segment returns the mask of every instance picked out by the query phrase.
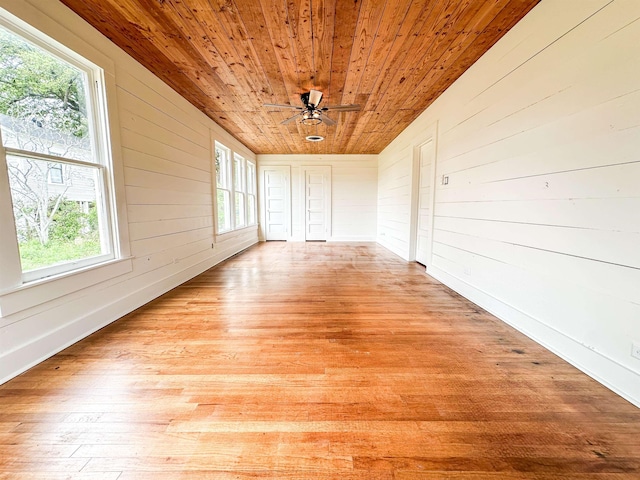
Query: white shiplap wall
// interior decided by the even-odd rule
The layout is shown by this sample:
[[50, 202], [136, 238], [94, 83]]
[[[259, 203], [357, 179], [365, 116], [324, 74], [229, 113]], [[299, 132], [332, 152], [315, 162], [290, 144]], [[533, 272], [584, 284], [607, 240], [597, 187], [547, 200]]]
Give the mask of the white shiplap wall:
[[[409, 258], [411, 187], [411, 151], [424, 140], [426, 128], [437, 123], [438, 135], [433, 253], [431, 274], [545, 345], [613, 389], [640, 406], [640, 360], [631, 357], [631, 342], [640, 340], [640, 41], [640, 2], [632, 0], [545, 0], [485, 55], [380, 155], [378, 241], [405, 258]], [[443, 174], [450, 178], [447, 186], [440, 184]]]
[[390, 152], [386, 155], [380, 155], [379, 164], [378, 196], [377, 239], [379, 243], [400, 256], [408, 260], [411, 256], [410, 247], [412, 191], [412, 173], [414, 158], [414, 145], [408, 145]]
[[[27, 0], [20, 2], [0, 0], [0, 6], [32, 23], [49, 35], [63, 36], [68, 46], [89, 45], [111, 61], [115, 71], [107, 72], [115, 83], [115, 98], [111, 98], [115, 154], [123, 179], [119, 196], [122, 219], [126, 216], [132, 261], [131, 272], [85, 287], [81, 284], [71, 294], [35, 305], [0, 319], [0, 383], [230, 256], [257, 242], [257, 226], [215, 238], [213, 229], [212, 150], [213, 141], [219, 141], [247, 158], [255, 159], [255, 155], [158, 79], [61, 4], [47, 0]], [[56, 288], [56, 281], [49, 283], [50, 291]]]
[[258, 155], [258, 161], [261, 167], [272, 166], [289, 166], [291, 170], [291, 188], [292, 230], [291, 241], [304, 241], [304, 210], [302, 166], [331, 166], [331, 188], [332, 192], [331, 221], [332, 232], [327, 241], [376, 241], [377, 184], [378, 172], [377, 155]]

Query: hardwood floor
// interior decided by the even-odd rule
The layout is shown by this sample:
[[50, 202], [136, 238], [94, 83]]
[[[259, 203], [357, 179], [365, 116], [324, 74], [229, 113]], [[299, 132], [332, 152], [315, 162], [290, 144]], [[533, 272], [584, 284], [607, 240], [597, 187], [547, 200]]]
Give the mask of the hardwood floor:
[[374, 244], [270, 243], [259, 245], [183, 285], [0, 387], [0, 479], [252, 479], [256, 478], [309, 479], [640, 479], [640, 410], [487, 313], [429, 277], [415, 264], [408, 264]]

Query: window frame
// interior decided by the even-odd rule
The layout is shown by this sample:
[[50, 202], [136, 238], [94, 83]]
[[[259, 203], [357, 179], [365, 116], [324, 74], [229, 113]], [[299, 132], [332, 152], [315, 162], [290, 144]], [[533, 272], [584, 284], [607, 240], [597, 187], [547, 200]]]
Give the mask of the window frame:
[[[9, 157], [18, 157], [32, 160], [93, 169], [96, 171], [96, 202], [100, 211], [99, 216], [104, 219], [111, 218], [109, 207], [111, 194], [105, 180], [108, 164], [104, 138], [106, 133], [101, 121], [103, 117], [100, 113], [105, 108], [103, 95], [104, 87], [99, 80], [103, 69], [67, 48], [52, 47], [42, 38], [43, 34], [36, 35], [26, 32], [0, 17], [0, 26], [59, 61], [67, 63], [83, 73], [90, 145], [93, 162], [60, 155], [54, 155], [16, 148], [3, 145], [1, 160], [5, 168], [9, 168]], [[102, 220], [99, 225], [101, 246], [105, 253], [41, 267], [31, 270], [25, 270], [21, 267], [22, 284], [69, 272], [93, 265], [100, 264], [115, 258], [115, 253], [112, 222]], [[0, 127], [0, 141], [2, 141], [2, 131]]]
[[[246, 196], [247, 200], [246, 204], [247, 220], [247, 226], [256, 226], [258, 222], [257, 218], [258, 214], [257, 209], [257, 167], [256, 163], [246, 158]], [[250, 207], [253, 212], [253, 221], [250, 221], [249, 214]]]
[[[228, 178], [228, 188], [218, 186], [216, 165], [213, 166], [215, 212], [215, 232], [217, 236], [225, 235], [245, 229], [257, 226], [257, 179], [256, 175], [257, 167], [255, 160], [248, 159], [244, 153], [240, 153], [218, 141], [214, 139], [213, 143], [214, 153], [214, 163], [216, 159], [215, 150], [221, 149], [227, 152]], [[230, 201], [230, 228], [222, 231], [219, 227], [219, 207], [218, 202], [219, 191], [228, 192], [228, 197]], [[239, 222], [237, 218], [237, 198], [244, 204], [243, 220]], [[249, 222], [249, 208], [253, 208], [254, 215], [253, 222]], [[248, 174], [253, 170], [253, 175]]]
[[[17, 16], [5, 8], [0, 8], [0, 24], [17, 35], [84, 71], [91, 69], [86, 86], [89, 93], [91, 121], [95, 132], [92, 147], [96, 163], [89, 162], [91, 168], [99, 168], [102, 180], [99, 195], [104, 202], [105, 215], [104, 222], [108, 231], [107, 236], [111, 245], [110, 253], [96, 261], [89, 264], [71, 261], [75, 267], [61, 272], [52, 270], [35, 278], [25, 278], [22, 270], [10, 190], [6, 156], [16, 153], [15, 149], [5, 149], [0, 140], [0, 218], [0, 222], [5, 228], [0, 229], [0, 269], [3, 273], [0, 277], [0, 325], [5, 324], [3, 318], [112, 279], [132, 271], [133, 267], [130, 251], [128, 228], [124, 192], [124, 170], [120, 151], [118, 110], [116, 104], [115, 64], [109, 57], [59, 24], [42, 17], [37, 10], [25, 4]], [[66, 163], [67, 159], [52, 155], [48, 160], [58, 163]], [[33, 152], [27, 152], [28, 157], [34, 156]], [[44, 161], [44, 154], [37, 154]]]

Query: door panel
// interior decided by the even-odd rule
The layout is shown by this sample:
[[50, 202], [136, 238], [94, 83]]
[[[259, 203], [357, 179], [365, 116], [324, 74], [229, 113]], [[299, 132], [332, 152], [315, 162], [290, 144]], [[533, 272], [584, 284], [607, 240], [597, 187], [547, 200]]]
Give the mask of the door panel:
[[416, 232], [416, 261], [426, 266], [430, 265], [431, 247], [431, 227], [430, 223], [431, 213], [432, 181], [433, 141], [430, 141], [420, 147], [419, 170], [418, 214], [418, 222]]
[[318, 241], [327, 240], [329, 234], [330, 226], [331, 196], [331, 171], [330, 167], [303, 167], [304, 176], [305, 208], [305, 240]]
[[263, 184], [264, 200], [263, 198], [264, 212], [263, 216], [265, 240], [287, 240], [290, 236], [290, 167], [286, 166], [275, 166], [263, 168]]

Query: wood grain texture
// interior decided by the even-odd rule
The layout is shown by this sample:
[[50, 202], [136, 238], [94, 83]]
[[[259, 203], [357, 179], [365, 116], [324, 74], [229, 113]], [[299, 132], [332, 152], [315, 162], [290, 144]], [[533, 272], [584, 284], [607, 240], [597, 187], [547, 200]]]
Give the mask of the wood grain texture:
[[420, 266], [406, 263], [376, 244], [273, 243], [261, 244], [195, 278], [0, 387], [0, 478], [57, 479], [289, 478], [294, 479], [636, 479], [640, 473], [640, 411], [571, 366], [426, 275]]
[[[92, 0], [60, 0], [164, 81], [257, 154], [310, 154], [379, 153], [484, 53], [537, 4], [539, 0], [321, 0], [291, 0], [276, 2], [261, 0]], [[324, 91], [323, 105], [358, 103], [364, 108], [359, 112], [328, 112], [337, 125], [308, 127], [295, 122], [281, 125], [293, 112], [264, 108], [264, 103], [301, 105], [299, 95], [312, 87]], [[322, 144], [303, 141], [308, 134], [321, 134], [327, 138]]]

